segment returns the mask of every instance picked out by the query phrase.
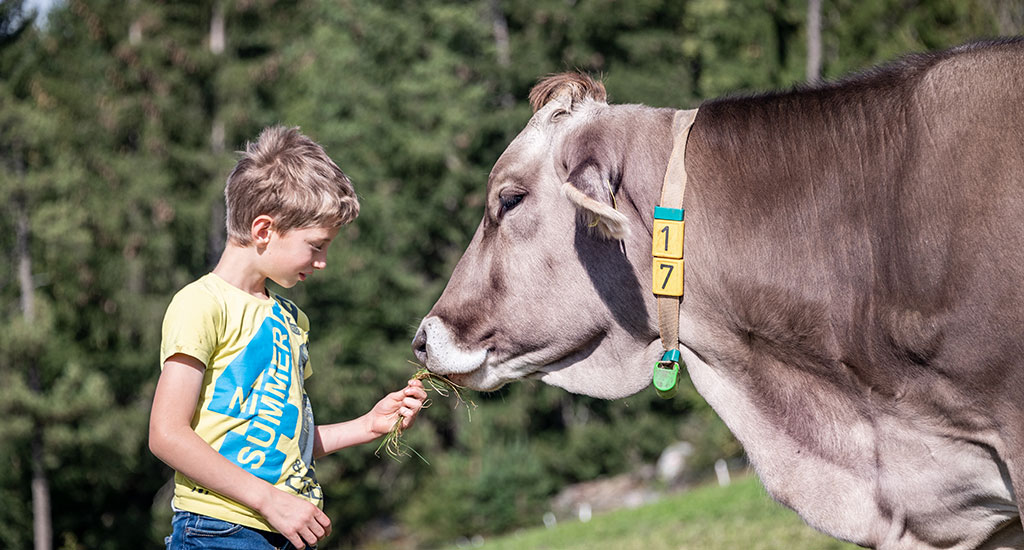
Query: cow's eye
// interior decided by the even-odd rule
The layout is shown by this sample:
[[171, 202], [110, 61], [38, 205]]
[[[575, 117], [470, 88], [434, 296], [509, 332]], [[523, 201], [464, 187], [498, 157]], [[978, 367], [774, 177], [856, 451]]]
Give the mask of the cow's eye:
[[511, 193], [507, 195], [499, 195], [499, 198], [501, 206], [501, 213], [503, 214], [514, 208], [516, 206], [522, 201], [526, 194], [518, 193]]
[[551, 115], [549, 119], [552, 123], [568, 115], [569, 111], [562, 109], [556, 109]]

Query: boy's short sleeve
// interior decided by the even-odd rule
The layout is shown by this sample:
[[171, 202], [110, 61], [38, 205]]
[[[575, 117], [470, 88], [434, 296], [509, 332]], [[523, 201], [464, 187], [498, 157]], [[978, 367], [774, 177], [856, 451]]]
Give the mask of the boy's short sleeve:
[[175, 354], [180, 353], [194, 357], [208, 367], [211, 358], [218, 345], [219, 328], [223, 321], [223, 308], [217, 299], [197, 285], [191, 285], [184, 288], [175, 295], [167, 309], [163, 322], [160, 358], [161, 369], [166, 360]]

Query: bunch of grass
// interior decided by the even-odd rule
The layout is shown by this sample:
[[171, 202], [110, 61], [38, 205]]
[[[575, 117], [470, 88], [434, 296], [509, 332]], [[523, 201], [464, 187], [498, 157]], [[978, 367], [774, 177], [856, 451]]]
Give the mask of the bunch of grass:
[[[423, 381], [425, 390], [435, 392], [442, 397], [448, 398], [453, 396], [456, 400], [456, 408], [461, 404], [465, 404], [471, 420], [471, 411], [476, 405], [471, 401], [467, 401], [460, 391], [462, 387], [452, 382], [443, 376], [431, 372], [420, 364], [412, 363], [418, 367], [412, 379]], [[430, 464], [423, 456], [402, 439], [404, 417], [400, 414], [391, 429], [383, 438], [375, 453], [378, 457], [382, 451], [387, 455], [400, 462], [402, 458], [414, 455], [428, 465]], [[422, 408], [430, 407], [431, 400], [427, 398]]]

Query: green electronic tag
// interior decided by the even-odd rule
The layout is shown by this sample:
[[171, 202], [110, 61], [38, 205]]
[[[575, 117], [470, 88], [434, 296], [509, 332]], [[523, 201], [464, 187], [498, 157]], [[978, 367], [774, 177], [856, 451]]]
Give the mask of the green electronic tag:
[[676, 394], [680, 367], [680, 354], [679, 350], [667, 350], [663, 355], [660, 361], [655, 364], [653, 375], [652, 382], [659, 396], [665, 399], [670, 399]]

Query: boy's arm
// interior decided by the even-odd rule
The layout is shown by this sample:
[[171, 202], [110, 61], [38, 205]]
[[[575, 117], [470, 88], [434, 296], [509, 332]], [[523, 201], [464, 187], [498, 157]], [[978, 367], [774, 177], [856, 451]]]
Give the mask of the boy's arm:
[[314, 444], [314, 457], [318, 458], [344, 448], [369, 442], [387, 433], [393, 427], [399, 415], [403, 417], [402, 429], [411, 426], [422, 407], [427, 396], [420, 380], [410, 380], [405, 388], [387, 395], [382, 399], [367, 413], [360, 417], [346, 422], [316, 426]]
[[330, 521], [322, 511], [310, 502], [280, 490], [263, 480], [247, 472], [218, 453], [192, 429], [191, 422], [203, 383], [205, 366], [198, 360], [185, 354], [176, 354], [166, 360], [157, 385], [151, 412], [149, 435], [149, 445], [153, 454], [177, 471], [204, 487], [245, 505], [259, 513], [298, 548], [314, 544], [330, 532]]

